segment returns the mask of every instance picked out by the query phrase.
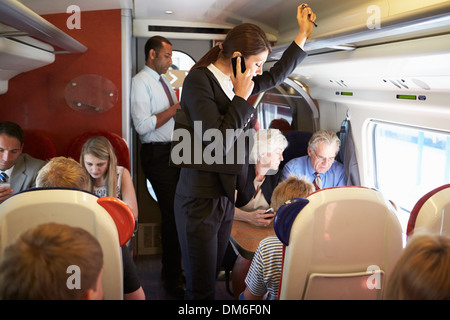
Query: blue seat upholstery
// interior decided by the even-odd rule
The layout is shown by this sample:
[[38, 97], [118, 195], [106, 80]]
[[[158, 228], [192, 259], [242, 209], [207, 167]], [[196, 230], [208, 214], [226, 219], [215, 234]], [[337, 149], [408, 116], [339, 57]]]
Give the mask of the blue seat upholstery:
[[288, 146], [286, 148], [283, 153], [283, 161], [280, 163], [279, 170], [282, 170], [285, 164], [291, 160], [295, 158], [307, 155], [308, 143], [312, 135], [312, 132], [296, 131], [286, 132], [285, 136], [288, 142]]

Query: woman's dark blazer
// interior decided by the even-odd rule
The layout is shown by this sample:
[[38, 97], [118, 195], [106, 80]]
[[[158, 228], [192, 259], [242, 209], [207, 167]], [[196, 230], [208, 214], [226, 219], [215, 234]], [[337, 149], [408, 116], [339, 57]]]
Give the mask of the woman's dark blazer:
[[[255, 164], [250, 164], [244, 167], [242, 174], [238, 177], [237, 182], [237, 194], [235, 206], [238, 208], [242, 207], [248, 204], [254, 195], [256, 190], [253, 183], [256, 176], [255, 168]], [[261, 186], [261, 190], [263, 194], [265, 199], [270, 206], [272, 194], [279, 182], [280, 170], [279, 170], [274, 174], [266, 175], [265, 179]]]
[[[202, 134], [209, 129], [218, 129], [222, 134], [225, 138], [227, 129], [235, 130], [239, 129], [246, 130], [255, 111], [252, 104], [236, 95], [231, 101], [227, 96], [214, 76], [207, 67], [201, 67], [191, 71], [187, 76], [183, 84], [182, 96], [180, 102], [181, 106], [185, 111], [193, 128], [195, 121], [202, 121]], [[183, 168], [182, 167], [176, 193], [187, 197], [204, 198], [215, 198], [225, 195], [232, 202], [234, 202], [237, 175], [207, 171], [201, 169]], [[282, 83], [294, 70], [299, 63], [306, 57], [306, 54], [294, 41], [286, 50], [278, 62], [269, 70], [253, 78], [254, 84], [252, 95], [265, 91]], [[235, 140], [229, 141], [224, 138], [223, 151], [225, 155], [234, 145]], [[224, 166], [235, 166], [232, 171], [240, 172], [243, 164], [224, 164]]]

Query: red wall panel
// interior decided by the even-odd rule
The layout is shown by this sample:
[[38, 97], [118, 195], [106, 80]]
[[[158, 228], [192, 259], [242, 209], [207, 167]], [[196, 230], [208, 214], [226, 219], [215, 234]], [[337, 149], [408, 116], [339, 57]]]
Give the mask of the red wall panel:
[[[58, 155], [64, 155], [68, 144], [76, 136], [87, 131], [98, 130], [110, 131], [122, 135], [121, 90], [121, 15], [120, 10], [107, 10], [105, 11], [89, 11], [80, 13], [80, 29], [68, 29], [65, 22], [72, 14], [61, 14], [43, 15], [44, 18], [88, 48], [85, 53], [61, 53], [56, 55], [55, 62], [47, 66], [28, 72], [20, 74], [9, 81], [9, 87], [8, 92], [0, 96], [0, 120], [7, 120], [16, 122], [26, 129], [38, 130], [52, 140], [56, 148]], [[117, 101], [110, 110], [101, 113], [97, 112], [86, 113], [74, 110], [65, 102], [65, 87], [73, 79], [90, 73], [108, 79], [117, 89]]]

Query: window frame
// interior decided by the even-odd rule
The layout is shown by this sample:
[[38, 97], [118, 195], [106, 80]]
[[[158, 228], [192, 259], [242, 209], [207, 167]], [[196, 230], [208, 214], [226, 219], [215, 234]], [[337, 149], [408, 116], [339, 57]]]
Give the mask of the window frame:
[[[420, 190], [421, 196], [414, 196], [411, 207], [405, 205], [406, 203], [400, 202], [396, 199], [389, 199], [394, 201], [400, 209], [408, 213], [410, 213], [414, 205], [420, 198], [428, 192], [441, 185], [446, 183], [450, 183], [450, 132], [445, 130], [441, 130], [387, 121], [373, 119], [369, 120], [368, 141], [370, 145], [369, 164], [370, 171], [372, 171], [372, 179], [374, 187], [385, 194], [386, 188], [383, 184], [379, 164], [380, 152], [377, 139], [377, 129], [380, 128], [386, 130], [400, 128], [396, 133], [401, 134], [401, 129], [413, 130], [417, 133], [417, 137], [423, 132], [422, 136], [429, 135], [434, 135], [438, 134], [446, 137], [444, 151], [444, 163], [446, 166], [444, 169], [444, 177], [442, 183], [438, 182], [433, 186], [425, 186], [421, 187], [426, 189], [422, 191], [420, 185], [415, 189], [416, 191]], [[423, 164], [424, 152], [424, 141], [420, 142], [418, 140], [417, 147], [420, 148], [419, 143], [422, 143], [420, 157], [418, 157], [418, 163], [415, 168], [415, 176], [414, 180], [423, 183], [422, 179], [423, 175], [423, 169], [428, 164]], [[417, 173], [420, 172], [420, 177]], [[447, 158], [449, 161], [445, 162]], [[402, 156], [406, 159], [405, 155]], [[398, 141], [402, 141], [400, 138]]]

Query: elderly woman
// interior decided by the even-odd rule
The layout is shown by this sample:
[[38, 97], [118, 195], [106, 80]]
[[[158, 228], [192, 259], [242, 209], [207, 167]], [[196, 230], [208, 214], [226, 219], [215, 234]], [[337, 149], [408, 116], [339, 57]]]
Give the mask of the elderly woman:
[[250, 165], [244, 169], [242, 173], [238, 178], [236, 194], [235, 214], [234, 219], [248, 222], [257, 226], [269, 226], [275, 216], [273, 210], [267, 212], [270, 207], [270, 200], [273, 192], [279, 181], [279, 174], [278, 167], [283, 158], [282, 154], [288, 143], [284, 135], [277, 129], [264, 129], [256, 132], [254, 138], [254, 143], [250, 155]]

